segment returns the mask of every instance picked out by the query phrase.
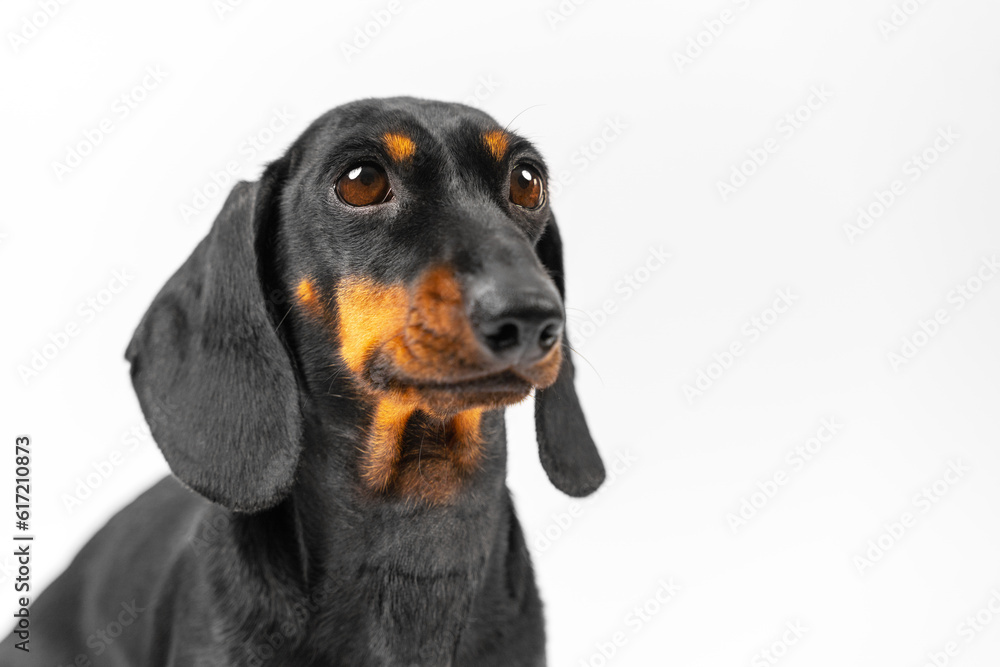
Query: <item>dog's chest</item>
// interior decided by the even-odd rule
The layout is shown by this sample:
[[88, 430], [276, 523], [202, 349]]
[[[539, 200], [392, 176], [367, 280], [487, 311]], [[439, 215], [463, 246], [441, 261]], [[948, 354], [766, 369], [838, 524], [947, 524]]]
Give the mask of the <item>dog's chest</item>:
[[374, 657], [383, 659], [385, 665], [415, 665], [441, 667], [449, 667], [453, 656], [467, 624], [481, 580], [477, 571], [459, 571], [419, 576], [399, 570], [374, 572], [369, 578], [369, 598], [365, 606], [370, 634], [370, 646]]
[[385, 530], [369, 533], [361, 542], [365, 547], [331, 573], [331, 591], [336, 598], [328, 608], [339, 609], [346, 617], [339, 618], [340, 627], [351, 626], [366, 637], [369, 651], [365, 665], [449, 667], [459, 643], [470, 624], [472, 611], [484, 586], [504, 520], [497, 502], [478, 508], [463, 507], [461, 511], [438, 513], [434, 516], [372, 516], [372, 525], [380, 525]]

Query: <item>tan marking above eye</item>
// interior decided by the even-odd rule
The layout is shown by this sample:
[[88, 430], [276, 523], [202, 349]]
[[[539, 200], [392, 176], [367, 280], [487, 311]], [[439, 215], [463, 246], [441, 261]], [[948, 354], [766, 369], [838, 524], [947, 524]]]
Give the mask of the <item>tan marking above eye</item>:
[[391, 160], [397, 163], [400, 163], [410, 159], [415, 154], [416, 148], [415, 142], [409, 137], [402, 134], [389, 132], [383, 135], [382, 139]]
[[483, 140], [486, 147], [494, 158], [498, 161], [502, 160], [506, 154], [509, 142], [508, 136], [503, 130], [493, 130], [483, 133]]
[[543, 201], [544, 191], [542, 176], [532, 167], [525, 164], [519, 164], [511, 171], [509, 197], [511, 202], [526, 209], [534, 209], [539, 207]]
[[338, 178], [335, 187], [337, 194], [341, 200], [352, 206], [360, 207], [381, 204], [392, 198], [392, 193], [387, 175], [384, 169], [373, 162], [362, 162], [354, 165]]

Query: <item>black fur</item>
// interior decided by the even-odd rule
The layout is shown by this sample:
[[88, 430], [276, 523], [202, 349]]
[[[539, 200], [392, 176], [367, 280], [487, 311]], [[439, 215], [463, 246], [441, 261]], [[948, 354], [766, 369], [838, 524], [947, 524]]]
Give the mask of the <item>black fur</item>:
[[[0, 647], [2, 665], [207, 665], [544, 666], [543, 618], [528, 553], [505, 483], [506, 449], [502, 408], [484, 413], [485, 457], [456, 500], [441, 506], [372, 492], [361, 483], [359, 452], [372, 407], [333, 360], [329, 339], [289, 302], [298, 275], [311, 275], [325, 295], [345, 276], [365, 276], [380, 281], [409, 281], [435, 262], [447, 262], [469, 281], [491, 279], [491, 271], [505, 271], [552, 282], [564, 294], [561, 240], [548, 204], [530, 212], [508, 203], [507, 178], [515, 162], [527, 162], [544, 174], [544, 163], [530, 144], [514, 135], [502, 162], [483, 153], [482, 132], [500, 128], [488, 115], [461, 105], [396, 98], [355, 102], [321, 116], [256, 183], [237, 184], [206, 238], [160, 292], [140, 324], [127, 352], [140, 405], [174, 475], [160, 482], [110, 520], [31, 608], [31, 653], [15, 650], [13, 634]], [[536, 393], [536, 416], [541, 461], [551, 481], [568, 495], [587, 495], [603, 482], [604, 471], [573, 388], [573, 365], [567, 348], [556, 384]], [[334, 197], [331, 188], [338, 175], [360, 159], [376, 160], [388, 170], [395, 195], [392, 205], [352, 210]], [[378, 140], [384, 132], [404, 130], [419, 147], [412, 162], [394, 166]]]

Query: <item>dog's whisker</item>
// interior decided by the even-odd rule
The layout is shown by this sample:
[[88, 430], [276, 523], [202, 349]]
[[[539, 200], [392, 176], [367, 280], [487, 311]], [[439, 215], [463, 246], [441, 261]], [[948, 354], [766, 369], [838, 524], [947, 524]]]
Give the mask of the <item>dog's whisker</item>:
[[582, 354], [577, 350], [567, 343], [566, 347], [574, 353], [578, 357], [584, 361], [595, 373], [603, 386], [604, 384], [603, 378], [600, 373], [594, 365]]
[[426, 431], [422, 431], [421, 436], [420, 443], [418, 447], [417, 468], [418, 473], [421, 477], [423, 476], [421, 467], [423, 446], [424, 444], [424, 439], [426, 435]]
[[543, 106], [543, 104], [539, 103], [530, 106], [524, 109], [513, 117], [504, 127], [504, 131], [507, 132], [514, 121], [522, 115], [531, 109]]
[[275, 327], [274, 332], [276, 335], [281, 325], [290, 313], [292, 310], [292, 306], [290, 306], [284, 315]]
[[331, 396], [340, 396], [332, 393], [333, 384], [342, 377], [343, 370], [339, 364], [331, 363], [325, 367], [334, 371], [329, 377], [328, 387], [326, 391], [326, 395]]

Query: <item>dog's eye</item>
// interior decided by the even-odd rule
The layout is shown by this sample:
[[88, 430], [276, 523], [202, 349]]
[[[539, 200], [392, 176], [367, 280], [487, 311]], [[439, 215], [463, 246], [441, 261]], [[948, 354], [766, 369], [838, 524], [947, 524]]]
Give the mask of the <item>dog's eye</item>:
[[346, 172], [337, 180], [335, 188], [337, 193], [341, 200], [350, 205], [359, 207], [383, 203], [392, 199], [392, 193], [387, 175], [383, 169], [376, 164], [366, 162], [354, 166]]
[[514, 168], [510, 176], [510, 202], [527, 209], [535, 209], [541, 205], [544, 191], [542, 179], [536, 170], [529, 165], [521, 164]]

